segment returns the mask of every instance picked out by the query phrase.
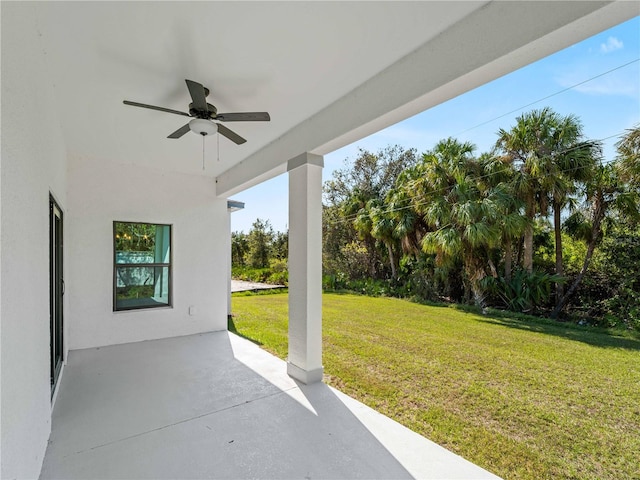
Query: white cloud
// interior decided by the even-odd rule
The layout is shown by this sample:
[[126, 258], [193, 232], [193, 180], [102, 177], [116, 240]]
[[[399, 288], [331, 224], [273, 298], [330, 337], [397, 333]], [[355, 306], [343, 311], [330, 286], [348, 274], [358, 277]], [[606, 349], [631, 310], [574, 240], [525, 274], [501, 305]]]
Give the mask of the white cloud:
[[600, 52], [604, 54], [623, 48], [624, 46], [623, 42], [615, 37], [611, 36], [607, 39], [606, 43], [602, 43], [600, 46]]
[[555, 79], [558, 84], [565, 88], [571, 87], [574, 91], [589, 95], [604, 96], [623, 96], [638, 99], [640, 96], [640, 83], [637, 81], [638, 77], [638, 71], [636, 67], [631, 69], [619, 70], [583, 83], [584, 79], [589, 77], [589, 74], [582, 70], [571, 71], [556, 77]]
[[614, 95], [625, 96], [633, 98], [638, 98], [639, 94], [639, 88], [637, 82], [619, 78], [611, 78], [609, 79], [598, 79], [593, 81], [576, 87], [575, 90], [582, 93], [594, 95]]

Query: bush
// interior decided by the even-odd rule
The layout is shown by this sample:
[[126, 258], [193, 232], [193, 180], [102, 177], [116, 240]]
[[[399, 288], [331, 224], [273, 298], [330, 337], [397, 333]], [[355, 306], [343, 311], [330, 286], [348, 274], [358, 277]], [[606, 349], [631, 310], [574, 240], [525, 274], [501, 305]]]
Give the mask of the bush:
[[350, 278], [366, 278], [369, 273], [368, 269], [369, 261], [369, 254], [367, 248], [360, 242], [351, 242], [343, 247], [341, 251], [344, 263], [343, 268], [346, 274]]
[[610, 229], [601, 246], [597, 249], [590, 267], [579, 288], [567, 307], [567, 313], [572, 318], [591, 325], [609, 328], [619, 328], [640, 330], [640, 272], [637, 267], [640, 263], [640, 230], [636, 227], [631, 227], [621, 224]]
[[495, 278], [493, 277], [486, 277], [483, 281], [483, 287], [489, 294], [493, 296], [493, 301], [499, 300], [508, 310], [515, 312], [529, 313], [538, 310], [543, 307], [548, 307], [550, 299], [552, 286], [556, 283], [564, 283], [564, 279], [556, 275], [551, 275], [543, 272], [535, 271], [530, 273], [524, 270], [516, 270], [509, 281], [502, 277]]
[[402, 297], [400, 289], [393, 280], [360, 279], [354, 280], [350, 280], [342, 273], [337, 275], [327, 275], [323, 276], [323, 289], [328, 291], [347, 292], [375, 297], [386, 296]]
[[333, 291], [337, 291], [346, 290], [348, 285], [348, 279], [346, 274], [342, 272], [335, 274], [329, 274], [323, 275], [323, 279], [322, 284], [324, 290]]
[[407, 298], [414, 298], [420, 301], [434, 301], [443, 296], [444, 292], [435, 275], [435, 265], [432, 257], [421, 257], [417, 260], [411, 256], [404, 256], [400, 262], [400, 274], [401, 284], [398, 288], [398, 293]]
[[240, 280], [265, 283], [271, 274], [270, 268], [262, 268], [242, 267], [244, 266], [236, 267], [234, 266], [232, 269], [232, 278]]
[[271, 260], [269, 268], [254, 268], [247, 266], [232, 266], [232, 278], [240, 280], [278, 285], [288, 285], [288, 275], [287, 262], [284, 260]]

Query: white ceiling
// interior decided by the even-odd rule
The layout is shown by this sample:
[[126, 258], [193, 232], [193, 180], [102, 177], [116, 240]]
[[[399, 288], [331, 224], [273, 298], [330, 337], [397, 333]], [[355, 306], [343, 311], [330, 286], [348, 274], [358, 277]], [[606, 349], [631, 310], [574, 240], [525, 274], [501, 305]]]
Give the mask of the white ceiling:
[[[430, 44], [455, 28], [463, 18], [469, 25], [487, 9], [486, 2], [261, 2], [43, 2], [37, 6], [38, 23], [69, 156], [216, 177], [243, 161], [257, 165], [262, 157], [285, 155], [289, 151], [274, 148], [306, 125], [335, 123], [336, 131], [314, 139], [306, 139], [299, 147], [323, 153], [415, 113], [427, 103], [418, 103], [378, 124], [361, 112], [339, 107], [364, 85], [393, 68], [408, 55], [429, 51]], [[249, 141], [239, 146], [222, 137], [205, 138], [206, 170], [202, 171], [202, 138], [190, 132], [177, 141], [165, 137], [187, 122], [187, 117], [122, 105], [125, 99], [187, 112], [190, 100], [184, 79], [199, 81], [212, 91], [207, 100], [221, 111], [269, 111], [271, 123], [230, 123], [224, 124]], [[396, 88], [376, 91], [384, 114], [419, 97], [408, 84], [409, 98], [402, 98], [403, 83]], [[575, 18], [583, 17], [607, 2], [586, 2], [587, 7], [576, 9]], [[484, 41], [473, 31], [474, 39], [458, 35], [461, 50]], [[549, 28], [541, 30], [541, 36], [557, 28], [556, 13], [549, 7]], [[603, 29], [622, 20], [620, 14], [591, 28]], [[451, 71], [460, 79], [467, 71], [452, 60]], [[510, 2], [493, 4], [491, 14], [499, 16]], [[505, 32], [505, 43], [519, 33], [517, 24], [511, 32]], [[510, 67], [501, 66], [492, 77], [508, 71]], [[286, 162], [290, 157], [268, 160], [272, 163]], [[423, 68], [425, 78], [438, 75]], [[476, 86], [471, 82], [457, 90]], [[590, 32], [575, 32], [576, 38]], [[432, 84], [422, 94], [435, 90]], [[519, 2], [524, 6], [541, 2]], [[303, 153], [291, 147], [291, 154]], [[363, 94], [362, 99], [376, 98]], [[253, 167], [256, 174], [265, 173]]]
[[217, 161], [217, 138], [206, 138], [207, 174], [215, 175], [267, 144], [372, 76], [481, 4], [461, 2], [452, 4], [412, 2], [405, 3], [317, 2], [153, 2], [62, 3], [52, 2], [42, 6], [39, 21], [57, 98], [68, 150], [74, 154], [197, 174], [202, 173], [202, 139], [191, 132], [178, 140], [165, 138], [189, 119], [185, 117], [122, 105], [124, 99], [186, 111], [190, 99], [184, 80], [188, 78], [202, 83], [212, 91], [207, 99], [221, 111], [268, 111], [273, 119], [268, 123], [229, 123], [225, 125], [247, 139], [247, 143], [239, 146], [222, 137], [219, 141], [220, 162]]

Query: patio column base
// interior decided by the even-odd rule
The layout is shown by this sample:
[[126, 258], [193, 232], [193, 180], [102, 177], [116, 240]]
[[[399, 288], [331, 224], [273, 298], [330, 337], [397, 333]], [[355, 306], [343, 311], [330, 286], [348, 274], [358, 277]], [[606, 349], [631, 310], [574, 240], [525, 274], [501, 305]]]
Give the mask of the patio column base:
[[305, 384], [309, 384], [323, 381], [323, 367], [322, 367], [308, 371], [301, 368], [289, 362], [287, 364], [287, 374], [291, 377]]

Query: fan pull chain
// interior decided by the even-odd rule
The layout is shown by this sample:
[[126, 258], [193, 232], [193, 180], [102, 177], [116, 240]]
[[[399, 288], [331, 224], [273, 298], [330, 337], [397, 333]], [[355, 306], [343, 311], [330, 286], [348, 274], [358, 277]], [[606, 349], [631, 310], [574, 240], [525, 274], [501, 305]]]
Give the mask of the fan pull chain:
[[219, 140], [220, 136], [219, 134], [216, 134], [217, 144], [217, 160], [219, 163], [220, 159], [220, 152], [219, 148], [220, 144]]
[[203, 161], [202, 166], [203, 172], [205, 169], [205, 134], [202, 134], [202, 157]]

